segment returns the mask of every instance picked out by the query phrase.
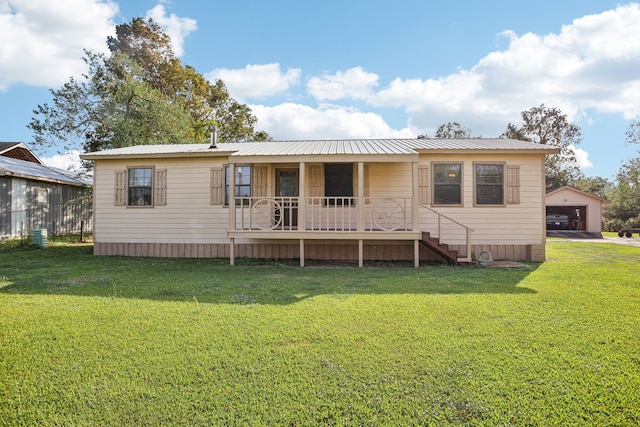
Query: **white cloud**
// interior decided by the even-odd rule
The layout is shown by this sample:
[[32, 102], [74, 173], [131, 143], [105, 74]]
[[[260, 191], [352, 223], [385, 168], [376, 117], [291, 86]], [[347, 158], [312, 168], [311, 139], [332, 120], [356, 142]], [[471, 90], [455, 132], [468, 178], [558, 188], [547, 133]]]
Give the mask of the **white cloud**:
[[0, 0], [0, 78], [0, 91], [6, 90], [11, 84], [22, 83], [35, 86], [56, 87], [66, 81], [72, 76], [78, 76], [86, 70], [86, 64], [81, 60], [85, 49], [101, 52], [107, 51], [106, 38], [114, 33], [114, 17], [118, 11], [118, 5], [110, 0], [64, 0], [48, 1], [16, 0]]
[[238, 100], [243, 100], [253, 98], [262, 98], [279, 94], [286, 91], [291, 87], [299, 83], [301, 73], [301, 69], [289, 69], [285, 72], [281, 71], [279, 62], [270, 64], [256, 65], [248, 65], [243, 69], [225, 69], [223, 68], [215, 69], [204, 76], [211, 81], [221, 79], [225, 84], [231, 96]]
[[[475, 136], [495, 137], [501, 134], [509, 123], [520, 123], [521, 112], [541, 104], [559, 108], [573, 121], [590, 122], [593, 114], [622, 114], [628, 119], [635, 117], [640, 109], [640, 43], [640, 4], [632, 3], [602, 13], [581, 17], [562, 27], [559, 32], [543, 36], [531, 33], [519, 35], [509, 29], [501, 33], [508, 43], [505, 49], [495, 51], [478, 60], [475, 66], [434, 78], [396, 78], [381, 89], [378, 75], [359, 67], [311, 77], [306, 81], [307, 92], [319, 102], [336, 101], [346, 106], [350, 100], [387, 111], [404, 110], [408, 126], [400, 130], [392, 129], [380, 115], [346, 107], [326, 106], [306, 106], [294, 103], [268, 107], [260, 105], [251, 106], [259, 121], [259, 126], [276, 138], [284, 138], [414, 136], [421, 133], [433, 134], [438, 125], [454, 120], [471, 129]], [[260, 98], [282, 94], [299, 81], [301, 73], [299, 69], [282, 72], [278, 63], [261, 65], [249, 65], [242, 70], [217, 69], [206, 75], [210, 79], [221, 78], [236, 99]], [[584, 167], [591, 167], [587, 152], [576, 150]]]
[[593, 164], [588, 157], [589, 157], [589, 153], [586, 151], [582, 149], [578, 148], [574, 146], [570, 146], [570, 148], [574, 151], [576, 159], [578, 166], [582, 169], [586, 169], [591, 168], [594, 166]]
[[197, 24], [196, 20], [186, 17], [179, 17], [172, 13], [168, 17], [165, 8], [162, 4], [158, 4], [146, 13], [146, 18], [150, 18], [163, 28], [167, 35], [171, 38], [173, 50], [176, 56], [181, 57], [184, 52], [184, 41], [187, 35], [197, 29]]
[[80, 157], [80, 151], [75, 150], [62, 154], [57, 154], [50, 157], [43, 158], [41, 159], [45, 165], [54, 167], [65, 170], [78, 171], [84, 171]]
[[250, 107], [258, 119], [260, 129], [265, 130], [275, 139], [324, 139], [365, 138], [412, 138], [417, 135], [411, 130], [407, 129], [396, 130], [391, 128], [382, 117], [374, 113], [359, 111], [351, 108], [329, 105], [313, 108], [305, 105], [290, 103], [286, 103], [271, 107], [260, 105], [251, 105]]
[[361, 67], [354, 67], [343, 72], [339, 71], [333, 75], [325, 75], [321, 77], [313, 77], [308, 81], [307, 86], [309, 93], [317, 99], [321, 101], [326, 100], [336, 100], [344, 98], [361, 99], [366, 99], [372, 96], [372, 89], [378, 85], [378, 75], [364, 71]]
[[585, 110], [592, 110], [599, 113], [621, 113], [628, 119], [635, 117], [640, 108], [640, 50], [640, 5], [634, 3], [595, 15], [590, 15], [574, 20], [571, 24], [563, 26], [559, 33], [540, 36], [530, 33], [519, 36], [509, 30], [502, 34], [510, 40], [507, 50], [493, 52], [480, 59], [474, 67], [438, 78], [424, 79], [396, 79], [368, 100], [370, 104], [381, 107], [402, 107], [410, 114], [412, 123], [418, 126], [437, 125], [437, 120], [455, 120], [479, 132], [496, 134], [503, 130], [507, 123], [519, 120], [520, 112], [542, 103], [562, 109], [571, 118], [584, 118]]

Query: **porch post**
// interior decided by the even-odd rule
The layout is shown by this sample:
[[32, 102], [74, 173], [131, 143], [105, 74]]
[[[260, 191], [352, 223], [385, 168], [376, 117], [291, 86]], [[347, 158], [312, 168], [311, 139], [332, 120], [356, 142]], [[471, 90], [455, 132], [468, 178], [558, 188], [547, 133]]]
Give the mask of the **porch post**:
[[419, 231], [419, 175], [418, 162], [412, 162], [412, 200], [411, 204], [412, 214], [412, 231], [416, 232]]
[[304, 267], [305, 258], [305, 254], [304, 239], [300, 239], [299, 243], [299, 247], [300, 259], [299, 257], [300, 263], [300, 267]]
[[306, 176], [305, 167], [305, 162], [299, 162], [299, 187], [298, 218], [297, 225], [298, 223], [298, 230], [306, 230], [306, 203], [305, 199], [306, 195], [305, 185], [305, 174]]
[[[236, 217], [235, 194], [235, 164], [231, 162], [228, 166], [229, 168], [229, 176], [230, 180], [229, 185], [229, 230], [236, 230]], [[235, 262], [234, 245], [234, 238], [230, 238], [230, 245], [229, 249], [230, 257], [230, 265], [234, 266]]]
[[359, 267], [362, 268], [363, 266], [363, 259], [364, 253], [363, 244], [363, 240], [361, 239], [360, 238], [358, 242], [359, 258]]
[[420, 264], [419, 249], [419, 240], [415, 239], [417, 240], [414, 240], [414, 268], [419, 268]]
[[228, 166], [229, 170], [229, 230], [236, 230], [236, 216], [235, 193], [235, 188], [236, 184], [235, 179], [235, 164], [231, 162]]
[[365, 206], [364, 187], [364, 162], [360, 161], [357, 165], [358, 173], [358, 189], [357, 212], [358, 217], [357, 230], [358, 232], [364, 231], [364, 210]]

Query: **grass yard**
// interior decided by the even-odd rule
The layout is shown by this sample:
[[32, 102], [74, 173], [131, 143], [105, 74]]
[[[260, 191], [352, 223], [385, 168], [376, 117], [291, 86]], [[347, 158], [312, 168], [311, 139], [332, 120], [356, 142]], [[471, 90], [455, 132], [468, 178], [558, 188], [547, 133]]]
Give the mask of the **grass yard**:
[[517, 269], [431, 267], [323, 268], [248, 262], [231, 268], [226, 260], [144, 259], [91, 256], [91, 246], [56, 244], [42, 251], [28, 247], [0, 247], [0, 425], [150, 425], [296, 425], [595, 425], [636, 426], [640, 421], [640, 248], [609, 244], [556, 241], [548, 243], [548, 262]]

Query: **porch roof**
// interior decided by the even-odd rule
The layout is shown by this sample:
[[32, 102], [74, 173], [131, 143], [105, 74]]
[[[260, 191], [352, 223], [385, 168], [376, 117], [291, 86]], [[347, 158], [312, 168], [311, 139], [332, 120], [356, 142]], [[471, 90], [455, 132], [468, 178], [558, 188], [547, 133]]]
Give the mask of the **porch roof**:
[[81, 159], [94, 160], [114, 158], [145, 158], [195, 156], [228, 156], [237, 158], [243, 157], [324, 156], [414, 156], [419, 153], [458, 152], [534, 152], [542, 154], [558, 153], [558, 148], [524, 141], [498, 138], [488, 139], [483, 138], [465, 139], [438, 139], [434, 138], [420, 139], [358, 139], [336, 140], [301, 140], [279, 141], [218, 143], [216, 148], [210, 148], [209, 144], [186, 144], [142, 145], [82, 154]]

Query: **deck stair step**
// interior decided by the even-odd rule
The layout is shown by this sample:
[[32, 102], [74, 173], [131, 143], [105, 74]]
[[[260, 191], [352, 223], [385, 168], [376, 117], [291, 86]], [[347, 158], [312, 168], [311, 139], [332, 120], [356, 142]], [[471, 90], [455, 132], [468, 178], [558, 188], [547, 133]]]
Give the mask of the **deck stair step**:
[[429, 232], [424, 232], [424, 230], [421, 234], [421, 238], [420, 243], [428, 248], [442, 257], [446, 260], [448, 264], [453, 265], [457, 265], [458, 251], [449, 249], [449, 245], [440, 243], [438, 238], [431, 237]]

